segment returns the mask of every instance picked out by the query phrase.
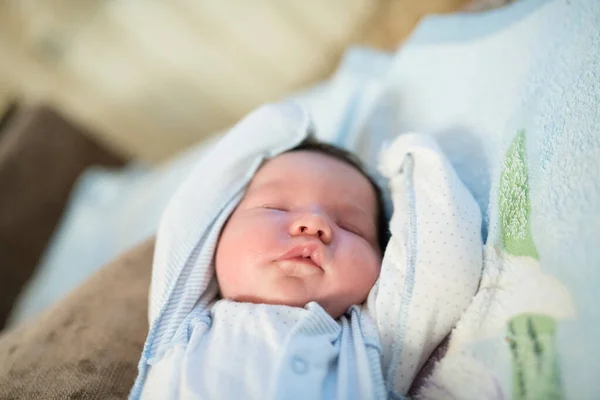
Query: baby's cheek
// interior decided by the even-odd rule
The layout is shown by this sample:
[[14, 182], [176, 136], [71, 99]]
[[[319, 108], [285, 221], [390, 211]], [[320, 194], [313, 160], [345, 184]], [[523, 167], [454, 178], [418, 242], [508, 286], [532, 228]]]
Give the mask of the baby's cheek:
[[353, 285], [355, 290], [368, 292], [378, 278], [381, 266], [381, 262], [378, 253], [373, 250], [371, 246], [360, 243], [352, 246], [351, 260], [349, 260], [349, 265], [351, 265], [351, 278], [349, 283]]

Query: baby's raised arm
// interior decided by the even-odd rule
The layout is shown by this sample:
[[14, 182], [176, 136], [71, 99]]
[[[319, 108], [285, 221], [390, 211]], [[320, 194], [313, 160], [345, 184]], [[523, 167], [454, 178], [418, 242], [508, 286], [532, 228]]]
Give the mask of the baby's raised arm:
[[475, 294], [479, 283], [482, 264], [481, 213], [475, 200], [461, 181], [433, 138], [418, 134], [406, 134], [399, 137], [382, 155], [380, 171], [388, 178], [394, 210], [390, 225], [391, 237], [382, 262], [381, 274], [367, 301], [368, 312], [376, 321], [383, 349], [383, 371], [388, 390], [398, 395], [405, 395], [418, 371], [434, 349], [452, 329]]

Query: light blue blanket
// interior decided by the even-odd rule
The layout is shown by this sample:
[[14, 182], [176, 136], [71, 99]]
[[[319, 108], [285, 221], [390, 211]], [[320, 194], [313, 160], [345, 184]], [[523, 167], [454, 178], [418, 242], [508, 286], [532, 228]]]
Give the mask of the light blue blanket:
[[423, 395], [435, 398], [595, 399], [600, 385], [596, 377], [600, 369], [598, 291], [600, 283], [600, 248], [597, 241], [600, 228], [600, 30], [600, 1], [552, 1], [530, 0], [483, 15], [428, 18], [422, 23], [412, 38], [396, 55], [384, 80], [381, 98], [393, 110], [390, 117], [396, 132], [410, 130], [431, 133], [437, 137], [485, 212], [487, 229], [483, 233], [487, 240], [484, 276], [479, 293], [453, 335], [445, 362], [440, 363]]
[[[383, 54], [364, 49], [349, 50], [334, 78], [296, 97], [311, 109], [319, 136], [354, 150], [372, 165], [379, 150], [394, 136], [406, 130], [434, 134], [479, 203], [486, 218], [482, 235], [487, 241], [485, 271], [479, 294], [455, 331], [446, 359], [438, 365], [422, 396], [434, 398], [555, 398], [594, 399], [600, 386], [596, 376], [600, 368], [600, 313], [597, 307], [600, 278], [600, 178], [600, 9], [600, 0], [524, 0], [488, 13], [427, 17], [396, 54]], [[92, 270], [124, 248], [156, 230], [161, 211], [168, 198], [163, 195], [177, 185], [197, 155], [205, 150], [202, 146], [158, 169], [115, 177], [103, 172], [90, 175], [79, 185], [71, 210], [41, 271], [45, 281], [65, 281], [55, 266], [69, 264], [77, 249], [92, 248], [123, 229], [116, 216], [129, 214], [127, 235], [98, 252], [78, 256]], [[102, 207], [94, 209], [91, 194], [109, 180], [121, 195], [102, 199]], [[31, 296], [22, 301], [25, 316], [35, 310], [36, 299]], [[90, 224], [98, 227], [98, 234], [78, 235], [84, 225], [88, 233]]]

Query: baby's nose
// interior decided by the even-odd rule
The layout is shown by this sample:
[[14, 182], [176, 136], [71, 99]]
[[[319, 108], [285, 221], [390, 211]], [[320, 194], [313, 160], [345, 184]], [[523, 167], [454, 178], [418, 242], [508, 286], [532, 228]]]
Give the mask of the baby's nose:
[[326, 218], [318, 213], [305, 213], [298, 217], [292, 224], [290, 228], [290, 236], [313, 236], [317, 237], [325, 244], [330, 244], [332, 237], [332, 230]]

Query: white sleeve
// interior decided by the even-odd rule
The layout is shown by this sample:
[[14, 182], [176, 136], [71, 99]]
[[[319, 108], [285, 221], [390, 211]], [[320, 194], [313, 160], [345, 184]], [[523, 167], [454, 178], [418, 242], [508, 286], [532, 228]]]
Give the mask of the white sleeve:
[[401, 135], [381, 156], [380, 171], [388, 178], [394, 210], [390, 224], [391, 238], [383, 258], [381, 274], [367, 301], [367, 312], [375, 319], [383, 350], [383, 372], [388, 390], [398, 395], [406, 395], [415, 376], [434, 349], [452, 329], [475, 294], [480, 280], [482, 264], [481, 213], [476, 202], [441, 151], [433, 138], [418, 134]]

